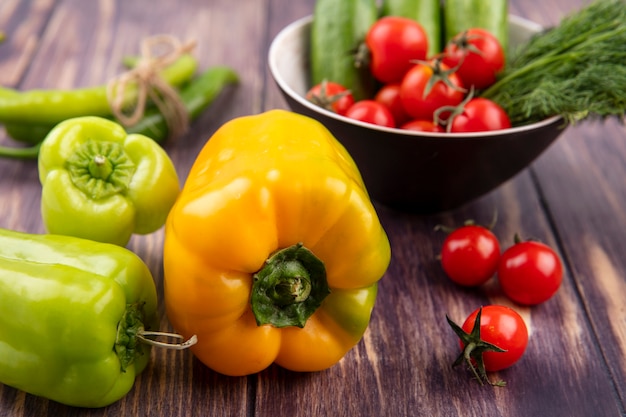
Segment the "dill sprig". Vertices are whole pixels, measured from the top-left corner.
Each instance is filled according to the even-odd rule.
[[[495,84],[482,92],[481,96],[491,99],[503,107],[508,114],[514,126],[536,122],[551,116],[560,115],[567,122],[572,124],[590,117],[604,119],[610,117],[616,117],[623,121],[626,109],[626,3],[622,0],[597,0],[562,20],[558,25],[535,35],[524,45],[515,52]]]

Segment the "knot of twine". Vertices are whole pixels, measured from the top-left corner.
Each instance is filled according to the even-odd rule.
[[[134,126],[143,117],[148,99],[153,101],[163,116],[168,127],[169,137],[177,137],[185,132],[189,125],[189,114],[177,91],[159,75],[160,71],[174,62],[181,56],[190,52],[196,47],[196,41],[190,41],[183,44],[175,37],[168,35],[157,35],[143,40],[140,47],[141,51],[140,59],[135,67],[113,79],[107,84],[107,98],[113,114],[125,127]],[[135,87],[137,91],[136,98],[127,104],[127,89]],[[125,113],[126,108],[132,108],[130,114]]]

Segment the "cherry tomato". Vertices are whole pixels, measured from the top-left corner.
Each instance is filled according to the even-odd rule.
[[[401,129],[416,131],[427,132],[434,132],[443,133],[444,129],[440,125],[436,124],[432,121],[428,120],[420,120],[416,119],[408,122],[402,125]]]
[[[483,284],[496,273],[500,256],[500,244],[495,235],[485,227],[477,225],[465,225],[451,232],[444,241],[441,253],[441,263],[444,271],[451,280],[460,285],[467,286],[477,286]]]
[[[510,367],[521,359],[528,345],[528,330],[522,317],[514,310],[506,306],[494,305],[489,305],[477,309],[469,315],[461,328],[446,315],[448,323],[459,338],[461,352],[454,362],[453,367],[465,362],[476,378],[481,384],[485,381],[492,385],[505,386],[504,381],[491,381],[485,372],[489,371],[497,371]]]
[[[343,85],[329,81],[322,81],[322,82],[312,87],[306,94],[306,98],[313,103],[328,110],[344,116],[346,112],[354,103],[354,98],[350,91]]]
[[[407,72],[402,81],[400,95],[403,105],[407,113],[414,118],[419,119],[431,120],[436,110],[443,106],[456,106],[462,102],[464,98],[465,92],[462,82],[459,77],[444,64],[437,60],[435,60],[428,64],[420,63],[416,64]],[[443,81],[447,78],[447,82]]]
[[[407,18],[395,16],[387,16],[381,18],[371,26],[366,35],[365,43],[370,53],[370,69],[374,77],[384,83],[399,83],[404,75],[412,65],[411,60],[425,60],[428,49],[428,39],[423,27],[417,22]]]
[[[372,124],[388,127],[395,127],[395,122],[389,109],[384,105],[373,100],[362,100],[357,102],[349,108],[345,115],[346,117]]]
[[[485,98],[476,97],[469,100],[458,114],[453,114],[449,117],[453,120],[448,120],[449,126],[448,132],[479,132],[504,129],[511,127],[510,119],[504,110],[494,102]]]
[[[406,112],[402,104],[400,96],[400,83],[390,84],[382,86],[375,96],[374,100],[388,107],[392,114],[397,125],[401,125],[410,120],[411,118]]]
[[[556,293],[562,283],[563,268],[560,259],[553,249],[542,243],[534,241],[526,241],[517,243],[506,250],[502,255],[498,271],[498,277],[502,290],[506,296],[516,303],[524,305],[535,305],[548,300]]]
[[[480,339],[485,342],[492,344],[506,352],[487,351],[483,353],[484,366],[486,371],[497,371],[510,367],[521,359],[527,347],[528,341],[528,331],[525,323],[522,317],[514,310],[509,307],[498,305],[483,306],[480,321]],[[462,329],[467,333],[471,333],[475,323],[477,315],[481,309],[478,309],[471,313],[462,325]],[[461,349],[467,345],[461,342]]]
[[[477,89],[483,89],[491,85],[496,81],[497,73],[504,69],[505,57],[504,51],[498,39],[488,31],[480,28],[472,28],[456,36],[449,42],[444,51],[443,62],[451,68],[458,67],[456,71],[466,87],[474,86]]]

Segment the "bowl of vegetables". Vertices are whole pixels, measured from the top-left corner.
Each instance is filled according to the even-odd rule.
[[[506,35],[502,46],[507,58],[491,85],[467,88],[467,84],[452,92],[460,92],[454,102],[412,104],[415,110],[410,119],[419,119],[386,124],[389,118],[377,114],[373,102],[380,101],[378,96],[387,85],[394,84],[372,76],[375,60],[370,49],[370,63],[355,70],[338,65],[341,55],[325,61],[317,56],[333,46],[345,52],[349,50],[341,40],[330,39],[325,46],[318,36],[345,36],[345,32],[335,33],[329,25],[314,30],[317,13],[289,24],[273,40],[269,50],[268,63],[272,76],[290,108],[294,111],[311,117],[324,124],[346,148],[357,164],[371,197],[386,206],[418,213],[430,213],[452,210],[490,192],[525,169],[555,141],[570,122],[586,118],[592,113],[579,104],[572,106],[560,92],[572,83],[571,65],[584,67],[585,63],[573,61],[558,45],[565,44],[561,38],[576,39],[571,33],[578,33],[581,17],[577,15],[567,18],[556,27],[545,31],[539,24],[511,15],[506,15]],[[394,82],[400,85],[400,103],[416,103],[435,92],[433,85],[427,94],[417,88],[419,77],[413,74],[413,96],[401,90],[419,65],[430,65],[433,75],[433,60],[443,67],[442,54],[430,51],[417,60],[412,59],[410,69]],[[474,99],[488,100],[495,103],[509,118],[509,124],[500,121],[500,113],[477,105],[469,112]],[[585,27],[594,27],[590,20],[607,21],[605,14],[615,12],[606,10],[586,19]],[[597,44],[586,45],[583,36],[580,44],[573,47],[592,55]],[[439,112],[428,116],[415,113],[430,106],[438,108]],[[335,67],[337,77],[321,79],[319,74],[326,67],[330,75]],[[324,16],[341,16],[346,11],[326,10]],[[460,66],[444,67],[442,72],[454,75]],[[366,40],[372,24],[362,30],[366,46],[372,47]],[[367,82],[356,81],[364,69],[369,77]],[[524,69],[530,65],[538,66],[535,75]],[[361,52],[357,48],[352,48],[352,59]],[[618,63],[610,72],[623,72]],[[479,67],[476,72],[489,72],[489,68]],[[357,104],[361,105],[360,113],[355,111]],[[390,103],[386,108],[394,115]],[[349,75],[339,80],[343,72]],[[377,22],[381,17],[371,17]],[[601,92],[591,92],[599,97]],[[409,122],[416,122],[412,129]],[[369,93],[363,91],[372,86]]]

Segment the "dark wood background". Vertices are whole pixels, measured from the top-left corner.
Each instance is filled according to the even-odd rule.
[[[626,213],[626,143],[624,126],[614,122],[603,124],[585,123],[568,129],[531,167],[489,194],[456,211],[423,217],[376,206],[392,242],[393,260],[380,285],[379,296],[370,327],[364,338],[339,364],[324,372],[305,374],[292,373],[274,366],[254,376],[235,378],[222,376],[204,367],[188,352],[154,351],[150,367],[137,378],[134,388],[121,402],[99,410],[71,408],[0,385],[0,416],[449,416],[625,416],[626,401]],[[223,123],[232,118],[286,106],[268,72],[266,57],[271,39],[289,22],[313,12],[314,0],[188,0],[179,2],[154,0],[0,0],[0,27],[9,37],[0,47],[0,84],[21,89],[82,87],[102,84],[121,71],[121,57],[136,53],[141,38],[158,33],[171,33],[183,39],[198,39],[197,55],[202,67],[225,64],[238,70],[242,84],[222,95],[217,103],[196,122],[185,138],[166,146],[183,180],[205,140]],[[528,323],[532,334],[527,352],[518,365],[494,375],[509,382],[505,389],[479,385],[462,369],[449,368],[457,353],[457,339],[445,322],[445,313],[459,322],[480,304],[507,303],[492,282],[477,290],[462,289],[446,280],[436,258],[445,235],[432,231],[436,224],[459,225],[468,217],[487,224],[496,209],[500,216],[494,231],[508,245],[515,232],[544,241],[558,249],[566,267],[563,285],[555,298],[533,309],[516,307]],[[39,211],[40,188],[35,161],[0,160],[0,227],[36,233],[44,233]],[[554,24],[589,0],[510,0],[510,12],[546,25]],[[162,296],[161,232],[134,238],[128,246],[145,260],[152,271]],[[163,330],[170,328],[161,306]]]

